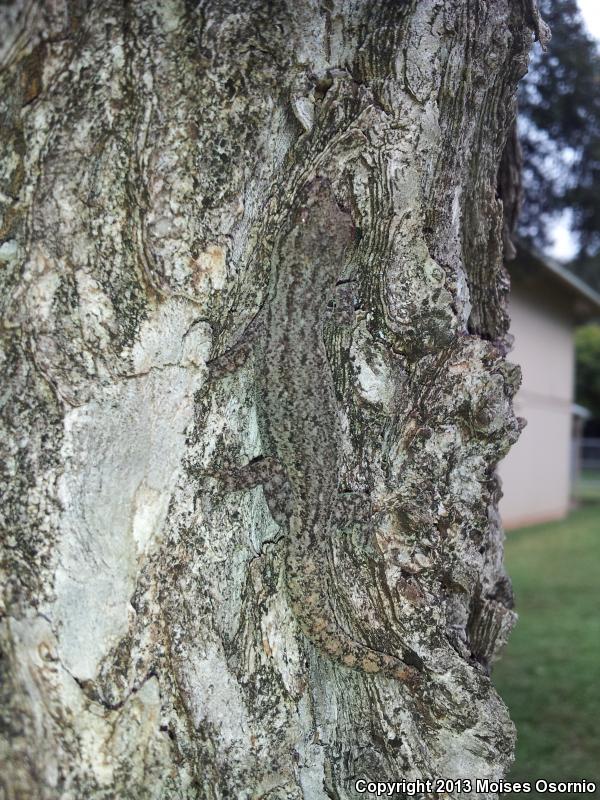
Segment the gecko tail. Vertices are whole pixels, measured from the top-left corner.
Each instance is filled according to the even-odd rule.
[[[375,650],[355,640],[343,630],[335,620],[331,607],[325,593],[315,592],[314,587],[308,588],[304,580],[300,580],[296,577],[292,577],[287,580],[292,609],[303,633],[319,650],[323,651],[335,661],[347,667],[369,674],[381,674],[414,687],[421,682],[422,674],[418,669],[395,656]],[[292,574],[298,575],[298,571],[292,570]]]

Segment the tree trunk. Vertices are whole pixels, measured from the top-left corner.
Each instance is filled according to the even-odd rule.
[[[361,796],[355,780],[499,779],[512,759],[514,728],[489,679],[489,667],[514,621],[496,505],[500,492],[494,469],[520,430],[510,406],[520,375],[507,361],[506,278],[502,263],[502,204],[495,193],[499,161],[514,115],[514,94],[538,20],[532,0],[247,0],[106,2],[14,0],[0,5],[3,205],[0,245],[3,315],[3,465],[2,784],[4,798],[351,798]],[[493,787],[449,787],[448,796],[496,797]],[[340,492],[351,514],[337,513]]]

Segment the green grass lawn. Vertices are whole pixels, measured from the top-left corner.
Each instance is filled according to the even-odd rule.
[[[577,491],[578,498],[585,502],[594,501],[600,502],[600,470],[587,470],[582,473],[578,482]]]
[[[541,778],[553,780],[590,779],[600,784],[600,485],[598,481],[596,490],[585,488],[583,505],[565,521],[532,527],[508,533],[505,561],[513,582],[520,619],[503,656],[494,671],[494,682],[509,708],[518,732],[516,761],[509,779],[531,781]],[[528,797],[542,797],[531,792]]]

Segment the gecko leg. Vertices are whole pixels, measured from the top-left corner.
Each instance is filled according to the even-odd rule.
[[[222,491],[227,492],[249,490],[261,484],[271,514],[278,525],[283,525],[289,520],[293,506],[292,493],[284,467],[277,459],[269,456],[261,456],[241,467],[228,463],[210,474],[219,480]],[[264,329],[264,321],[260,311],[250,323],[240,338],[233,346],[216,358],[208,362],[211,380],[217,380],[234,372],[246,363],[254,348],[256,340]]]
[[[259,312],[248,325],[241,336],[234,345],[220,355],[208,362],[211,380],[217,380],[225,376],[234,372],[246,363],[254,347],[255,341],[261,330],[263,325],[262,316]]]
[[[221,491],[226,493],[249,490],[261,484],[269,510],[275,521],[280,525],[284,525],[292,514],[293,501],[291,489],[284,469],[280,462],[269,456],[263,456],[256,459],[241,467],[234,466],[228,464],[209,474],[219,481]]]

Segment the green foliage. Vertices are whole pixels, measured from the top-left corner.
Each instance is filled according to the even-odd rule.
[[[591,324],[578,328],[575,338],[576,352],[576,401],[591,411],[594,417],[600,418],[600,324]]]
[[[520,95],[520,129],[524,160],[523,178],[524,199],[519,232],[522,237],[540,246],[548,243],[548,233],[557,214],[569,210],[572,216],[572,227],[579,244],[579,254],[573,269],[590,283],[600,286],[600,51],[596,43],[588,34],[575,0],[539,0],[542,14],[552,31],[552,39],[545,54],[538,45],[534,50],[529,73],[522,83]]]
[[[520,617],[503,657],[494,672],[494,682],[508,706],[518,733],[516,761],[509,779],[531,781],[540,778],[551,780],[600,779],[600,763],[597,757],[597,746],[600,739],[600,696],[597,687],[600,652],[600,597],[597,586],[600,563],[600,491],[596,502],[574,513],[565,521],[538,526],[509,533],[506,550],[507,567],[512,578]],[[527,797],[535,798],[543,796],[533,792]]]

